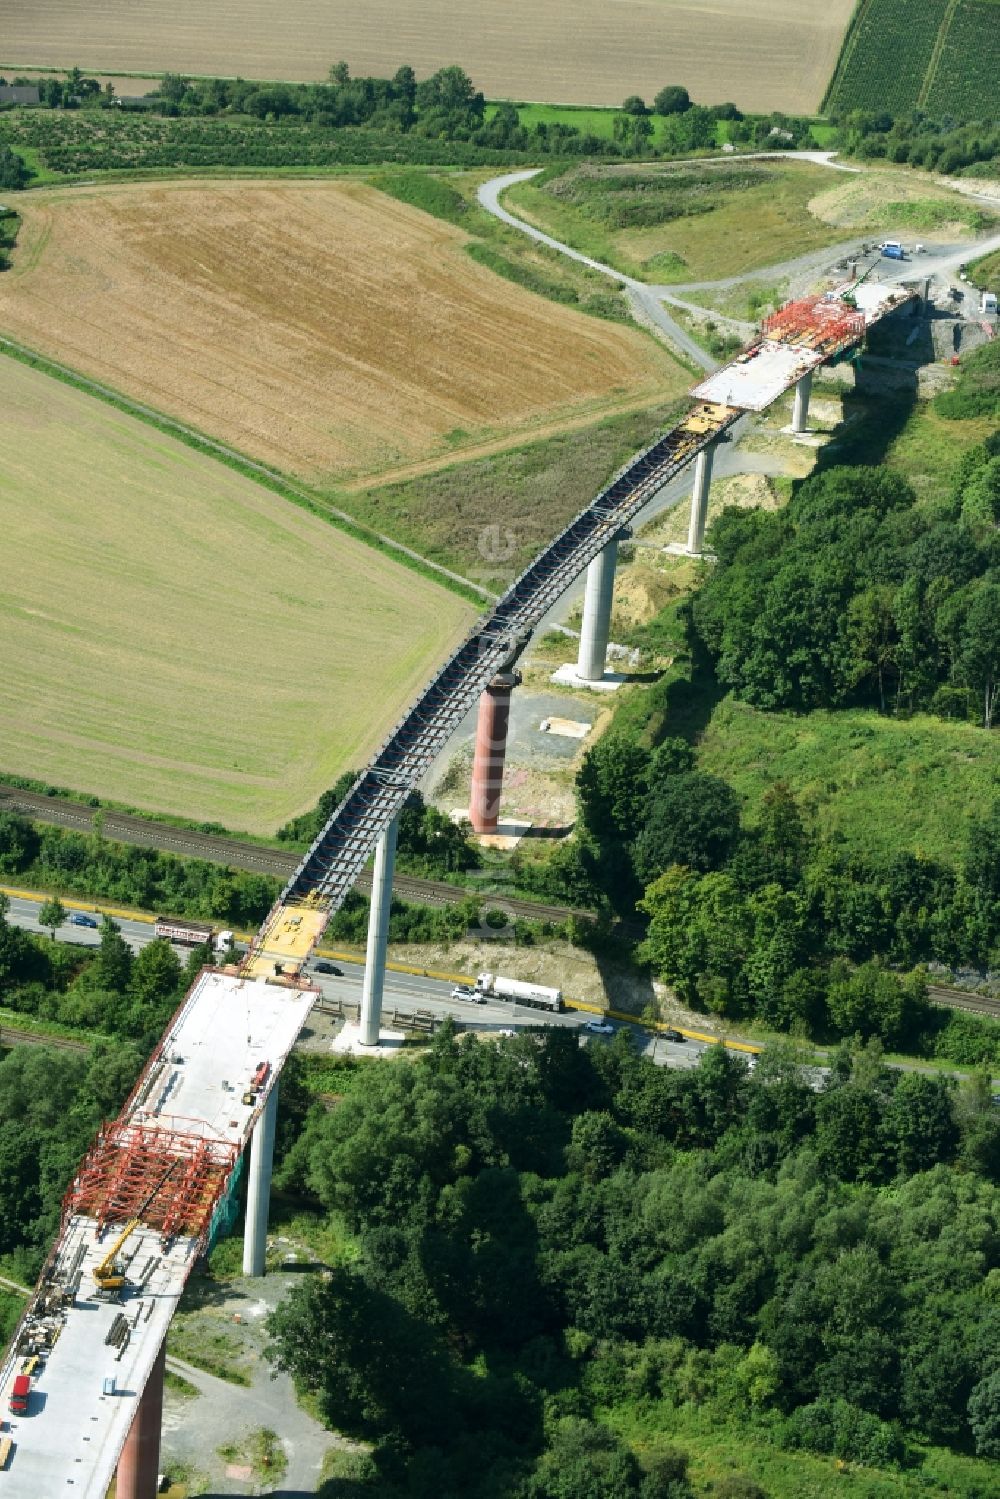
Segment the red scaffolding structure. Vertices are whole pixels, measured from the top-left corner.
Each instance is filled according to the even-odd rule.
[[[99,1232],[110,1224],[137,1218],[169,1239],[182,1235],[205,1241],[214,1210],[236,1165],[238,1145],[177,1127],[151,1127],[119,1120],[103,1128],[88,1153],[63,1201],[64,1222],[70,1214],[83,1214],[95,1219]]]
[[[814,297],[789,302],[765,319],[761,325],[763,334],[769,339],[786,345],[802,347],[832,355],[862,338],[866,330],[866,321],[863,313],[836,298]]]

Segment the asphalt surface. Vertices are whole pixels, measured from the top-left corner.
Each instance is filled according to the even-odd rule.
[[[479,1032],[497,1034],[506,1029],[520,1030],[543,1024],[569,1028],[598,1045],[608,1038],[587,1031],[587,1024],[596,1018],[586,1012],[567,1011],[556,1015],[504,1000],[480,1004],[452,998],[453,982],[390,970],[386,973],[383,1001],[383,1023],[388,1027],[394,1008],[411,1014],[418,1009],[440,1019],[450,1017]],[[364,963],[336,959],[337,975],[315,972],[315,961],[306,970],[325,1000],[358,1006],[361,998]],[[662,1065],[694,1066],[705,1044],[693,1041],[671,1042],[662,1037],[652,1037],[640,1026],[612,1020],[614,1030],[625,1028],[632,1030],[641,1049]],[[48,936],[48,929],[41,928],[37,919],[38,903],[19,897],[10,897],[8,920],[14,925]],[[135,952],[155,939],[151,923],[115,918],[122,935]],[[58,939],[91,948],[99,946],[99,930],[67,923],[57,933]],[[183,960],[189,949],[173,943],[174,949]]]

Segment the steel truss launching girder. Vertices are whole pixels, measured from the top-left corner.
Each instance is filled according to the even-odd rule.
[[[396,726],[326,823],[287,884],[243,965],[247,972],[266,943],[273,919],[283,907],[307,905],[334,912],[352,889],[377,840],[430,767],[441,746],[458,727],[492,677],[512,665],[545,614],[585,568],[662,487],[739,419],[740,412],[721,406],[699,406],[633,460],[542,551],[446,661]]]

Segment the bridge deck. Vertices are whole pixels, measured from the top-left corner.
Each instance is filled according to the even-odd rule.
[[[13,1377],[36,1350],[41,1352],[26,1416],[10,1417],[14,1451],[0,1482],[4,1499],[45,1499],[71,1489],[76,1499],[104,1499],[141,1393],[206,1234],[219,1195],[318,993],[305,985],[290,986],[206,970],[197,979],[152,1058],[119,1120],[105,1130],[79,1169],[60,1236],[26,1317],[0,1370],[4,1407]],[[157,1221],[134,1232],[121,1251],[130,1287],[119,1302],[96,1297],[93,1273],[125,1223],[160,1182],[159,1196],[146,1203],[143,1215]],[[259,1063],[269,1063],[267,1080],[249,1104],[242,1098]],[[122,1348],[106,1342],[116,1318],[125,1318],[129,1332]],[[164,1237],[163,1224],[171,1216],[199,1231]],[[164,1168],[177,1160],[172,1182],[163,1183]],[[116,1393],[105,1393],[104,1380],[115,1378]],[[202,1155],[209,1175],[197,1175]]]

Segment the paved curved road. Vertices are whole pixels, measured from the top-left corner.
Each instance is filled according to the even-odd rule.
[[[659,288],[652,287],[576,250],[509,212],[499,203],[500,195],[510,187],[534,177],[542,169],[536,168],[505,174],[482,184],[478,191],[478,199],[482,207],[503,222],[560,253],[614,280],[628,291],[629,299],[640,322],[651,323],[661,330],[687,358],[706,371],[714,371],[719,365],[665,310],[659,297]]]
[[[719,365],[666,311],[663,302],[699,314],[708,313],[715,319],[749,331],[752,325],[726,318],[714,309],[705,308],[678,294],[725,288],[746,280],[782,277],[804,273],[856,253],[872,236],[852,238],[763,268],[711,281],[695,281],[667,286],[649,284],[630,276],[567,245],[504,208],[499,199],[506,190],[539,174],[541,167],[504,174],[481,185],[477,195],[482,207],[512,228],[615,281],[626,289],[637,321],[660,329],[693,363],[710,372]],[[949,274],[973,255],[980,256],[1000,248],[1000,234],[986,239],[968,242],[921,262],[886,263],[879,271],[879,279],[888,283],[913,280],[922,275]],[[853,174],[864,170],[835,161],[835,151],[778,151],[751,153],[723,158],[715,157],[690,159],[704,162],[781,159],[807,161],[830,170]],[[997,207],[995,199],[969,192],[968,197]]]

